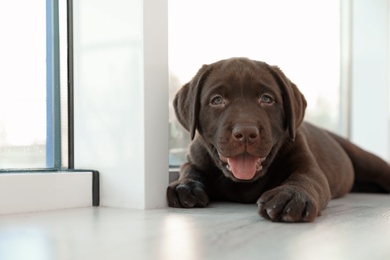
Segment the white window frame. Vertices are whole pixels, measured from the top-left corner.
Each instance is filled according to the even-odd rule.
[[[169,181],[168,148],[168,65],[167,41],[168,17],[167,8],[168,0],[133,0],[129,2],[138,4],[138,10],[126,10],[139,13],[141,18],[137,22],[141,33],[139,37],[141,59],[139,63],[141,81],[137,86],[139,102],[133,114],[123,115],[123,128],[119,129],[102,123],[94,135],[83,134],[82,128],[88,127],[88,118],[91,113],[99,113],[110,108],[117,100],[109,99],[96,110],[80,113],[78,109],[85,96],[92,93],[83,92],[84,86],[76,83],[75,87],[82,90],[75,96],[75,168],[92,168],[100,171],[101,179],[101,187],[100,191],[101,205],[112,207],[148,209],[166,207],[165,191]],[[16,174],[0,175],[0,213],[7,213],[59,209],[73,207],[86,207],[91,205],[92,173],[80,174],[71,174],[55,173],[51,174],[20,175]],[[350,133],[353,140],[365,146],[366,135],[372,133],[372,129],[365,127],[367,120],[378,127],[389,130],[389,109],[377,118],[359,117],[359,107],[363,105],[371,113],[377,113],[377,107],[366,107],[367,97],[360,89],[359,83],[363,75],[374,76],[377,72],[370,67],[367,74],[360,73],[359,67],[360,61],[358,50],[365,38],[356,34],[351,39],[351,44],[355,48],[348,57],[347,78],[344,82],[349,83],[351,92],[349,107],[352,116]],[[357,33],[353,29],[361,21],[374,18],[370,12],[359,12],[360,9],[372,5],[380,5],[377,11],[381,11],[381,17],[389,18],[389,4],[387,0],[374,1],[368,0],[358,0],[349,5],[352,17],[351,21],[352,33]],[[96,146],[104,148],[104,144],[112,142],[118,145],[118,149],[107,155],[113,158],[122,158],[119,164],[112,165],[108,161],[88,156],[88,148],[80,144],[86,141],[96,142]],[[380,47],[387,54],[377,58],[384,71],[389,72],[389,23],[383,24],[377,20],[376,30],[380,29],[388,36]],[[131,133],[135,127],[140,134],[137,144],[121,147],[114,134],[122,131]],[[375,102],[379,102],[382,107],[389,108],[389,79],[382,74],[379,90],[380,97],[376,97]],[[112,11],[129,8],[127,1],[108,1]],[[84,12],[76,6],[75,13],[79,13],[74,26],[79,28],[80,19],[88,19],[88,10]],[[382,138],[382,143],[389,144],[389,134],[381,132],[371,138]],[[45,199],[55,193],[57,198],[49,202]],[[104,4],[96,4],[94,8],[105,8]],[[390,158],[388,151],[383,157]],[[376,91],[376,86],[372,86],[372,92]],[[115,86],[110,90],[116,92]],[[375,146],[383,144],[375,142]],[[376,150],[377,146],[369,149]],[[364,35],[365,31],[358,31]]]

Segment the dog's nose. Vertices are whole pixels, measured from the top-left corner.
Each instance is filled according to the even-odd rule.
[[[232,135],[235,140],[243,142],[252,141],[254,141],[258,139],[259,137],[259,132],[258,128],[254,126],[240,125],[235,125],[232,131]]]

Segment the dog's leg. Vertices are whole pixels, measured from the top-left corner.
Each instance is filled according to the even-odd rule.
[[[361,192],[383,192],[390,193],[390,165],[386,162],[377,156],[373,154],[366,151],[345,139],[333,133],[328,133],[339,143],[350,158],[352,162],[355,174],[355,181],[354,186],[352,191]]]
[[[321,209],[325,208],[330,198],[329,188],[326,187],[326,183],[322,184],[309,176],[305,173],[299,173],[297,172],[290,177],[284,184],[268,191],[263,194],[258,201],[259,213],[263,217],[272,221],[293,222],[312,222],[319,214],[320,216]]]
[[[355,157],[351,157],[352,162],[354,167],[355,175],[355,182],[353,187],[352,192],[363,192],[386,193],[390,193],[390,165],[386,162],[378,157],[368,152],[362,155],[362,161],[357,161]]]
[[[187,208],[198,207],[204,207],[208,205],[209,201],[209,197],[207,194],[207,184],[200,171],[194,168],[189,162],[181,166],[180,172],[180,176],[178,180],[172,183],[168,186],[167,191],[168,205],[171,207],[183,207]]]
[[[279,170],[288,176],[282,185],[276,187],[263,193],[258,201],[259,213],[263,217],[272,221],[293,222],[309,222],[314,220],[326,206],[331,198],[331,193],[328,181],[325,175],[316,162],[311,152],[307,149],[301,149],[306,146],[302,142],[291,154],[291,155],[283,164]]]

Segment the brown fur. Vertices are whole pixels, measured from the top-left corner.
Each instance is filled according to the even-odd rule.
[[[233,58],[203,66],[191,81],[181,88],[173,102],[178,120],[190,133],[193,140],[191,144],[187,163],[182,165],[179,179],[168,186],[167,193],[169,207],[204,207],[212,200],[220,200],[244,203],[258,203],[260,215],[269,220],[290,222],[313,221],[326,206],[330,199],[342,196],[352,190],[390,192],[390,166],[378,157],[363,150],[342,138],[303,121],[307,101],[295,85],[283,73],[279,68],[265,63],[244,58]],[[241,158],[244,153],[252,158],[258,158],[256,166],[255,175],[250,177],[240,175],[231,169],[234,164],[227,166],[227,158]]]

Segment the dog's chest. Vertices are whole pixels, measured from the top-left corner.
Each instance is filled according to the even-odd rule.
[[[217,193],[217,196],[224,200],[235,202],[244,203],[255,203],[260,197],[263,192],[266,191],[267,181],[265,180],[261,180],[251,183],[238,183],[226,178],[218,178],[214,183],[214,188]]]

